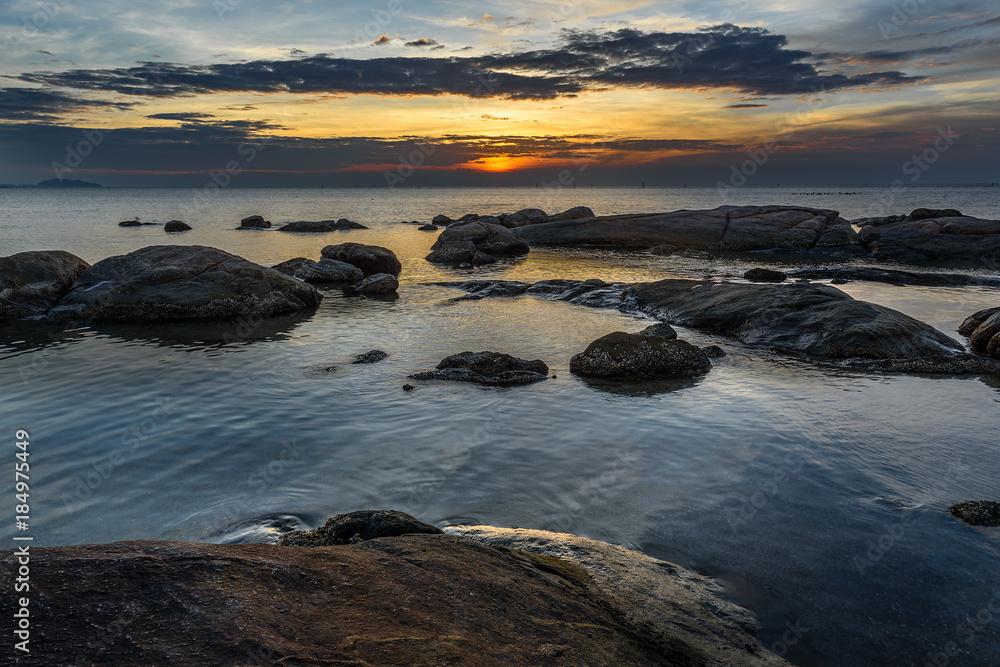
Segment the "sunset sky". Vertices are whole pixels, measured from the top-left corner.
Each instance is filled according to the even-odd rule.
[[[0,8],[0,183],[32,183],[57,176],[116,186],[197,186],[213,172],[228,171],[232,186],[526,185],[568,177],[581,184],[713,185],[756,156],[748,185],[889,183],[948,128],[954,140],[920,176],[925,184],[1000,181],[1000,12],[995,0],[805,1],[768,0],[650,1],[545,0],[494,2],[383,0],[359,2],[216,0],[164,0],[155,3],[118,0],[13,0]]]

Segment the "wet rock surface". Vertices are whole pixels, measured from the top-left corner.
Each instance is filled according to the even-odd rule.
[[[382,273],[399,276],[403,267],[394,253],[386,247],[353,243],[326,246],[322,251],[322,257],[348,263],[361,269],[366,277]]]
[[[45,315],[70,290],[74,282],[90,265],[79,257],[64,251],[29,251],[0,258],[0,320],[29,318]]]
[[[995,359],[1000,359],[1000,307],[982,310],[972,315],[963,322],[959,329],[960,334],[969,337],[969,343],[972,350],[989,356]]]
[[[278,540],[278,545],[294,547],[313,547],[349,544],[384,537],[396,537],[408,534],[442,534],[439,528],[422,522],[408,514],[393,510],[364,510],[336,516],[330,519],[321,527],[311,530],[301,530],[285,533]]]
[[[364,273],[360,268],[348,263],[330,259],[324,258],[316,262],[312,262],[297,269],[293,275],[303,281],[316,284],[329,283],[354,283],[364,279]]]
[[[397,293],[399,286],[399,281],[395,276],[385,273],[370,276],[353,286],[353,290],[358,293],[364,295],[391,295]]]
[[[342,231],[362,229],[369,229],[365,225],[345,219],[340,220],[310,221],[299,221],[287,223],[278,229],[278,231],[286,232],[305,233],[323,233],[335,231]]]
[[[574,356],[570,363],[570,372],[585,377],[609,378],[666,379],[692,378],[703,375],[711,369],[711,364],[706,354],[699,348],[685,341],[668,339],[657,336],[613,332],[591,343],[584,352]]]
[[[164,231],[168,233],[177,233],[191,230],[192,229],[189,225],[182,221],[176,220],[168,221],[164,226]]]
[[[496,262],[498,257],[523,255],[529,252],[528,244],[516,236],[507,228],[499,224],[481,221],[474,221],[451,225],[439,235],[426,259],[431,263],[484,265]]]
[[[548,366],[540,360],[525,360],[502,353],[485,351],[483,352],[465,352],[447,357],[439,363],[435,370],[411,375],[409,379],[422,380],[439,380],[468,382],[490,386],[513,386],[533,383],[547,379]]]
[[[746,280],[753,282],[770,283],[779,283],[784,282],[788,276],[785,272],[762,268],[754,268],[745,272],[743,276]]]
[[[358,355],[352,364],[373,364],[378,363],[388,358],[389,354],[381,350],[371,350],[371,351]]]
[[[271,222],[266,220],[260,215],[254,215],[241,219],[240,229],[266,229],[271,228],[272,224]]]
[[[1000,502],[990,501],[964,501],[951,506],[947,509],[952,515],[971,525],[989,527],[1000,527]]]

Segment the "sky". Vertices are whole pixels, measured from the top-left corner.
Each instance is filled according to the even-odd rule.
[[[51,178],[92,181],[111,187],[238,186],[347,186],[400,187],[571,184],[588,185],[858,185],[862,183],[987,183],[1000,180],[1000,13],[996,0],[801,0],[734,0],[680,1],[515,0],[506,2],[385,0],[358,2],[219,0],[12,0],[0,6],[0,183],[34,183]]]

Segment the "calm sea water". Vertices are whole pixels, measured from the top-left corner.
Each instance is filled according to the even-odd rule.
[[[524,297],[453,303],[459,291],[422,283],[478,276],[531,281],[555,277],[643,280],[677,276],[739,276],[748,264],[601,251],[538,249],[522,260],[467,271],[429,265],[423,259],[436,236],[396,222],[539,206],[552,212],[583,203],[601,214],[713,207],[723,203],[714,189],[631,190],[235,190],[201,201],[188,190],[0,191],[0,255],[32,249],[65,249],[91,261],[158,243],[210,244],[268,265],[297,256],[318,258],[322,246],[348,240],[390,246],[405,265],[398,301],[371,301],[328,290],[319,311],[251,326],[211,325],[94,326],[68,330],[25,323],[0,325],[0,380],[9,457],[16,428],[30,430],[35,545],[57,545],[143,539],[237,542],[275,540],[277,526],[314,527],[332,515],[363,508],[397,508],[440,526],[469,522],[565,531],[632,547],[716,577],[734,600],[754,610],[763,622],[762,642],[800,665],[923,665],[953,642],[962,653],[949,664],[1000,665],[1000,617],[987,609],[1000,603],[1000,531],[967,527],[943,511],[952,502],[1000,497],[1000,458],[997,454],[1000,379],[915,377],[837,371],[684,329],[680,336],[698,344],[720,344],[730,353],[697,383],[637,391],[587,384],[568,373],[569,358],[605,332],[640,330],[650,322],[628,315]],[[559,379],[527,387],[500,390],[442,382],[404,394],[406,375],[431,368],[447,354],[484,348],[545,360]],[[842,287],[856,297],[900,309],[953,335],[964,316],[1000,303],[997,290],[899,287],[856,282]],[[871,214],[885,191],[797,188],[743,191],[736,203],[793,203],[838,209],[848,219]],[[943,205],[984,217],[1000,218],[1000,189],[924,188],[905,191],[886,213]],[[233,230],[241,217],[259,213],[275,222],[347,217],[371,226],[370,230],[312,236]],[[116,222],[137,216],[151,222],[184,219],[195,231],[169,237],[158,227],[121,229]],[[389,360],[374,366],[350,365],[354,356],[375,347],[391,353]]]

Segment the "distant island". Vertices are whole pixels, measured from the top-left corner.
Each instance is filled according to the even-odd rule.
[[[90,182],[75,180],[53,178],[38,183],[33,187],[56,188],[102,188],[102,185]]]

